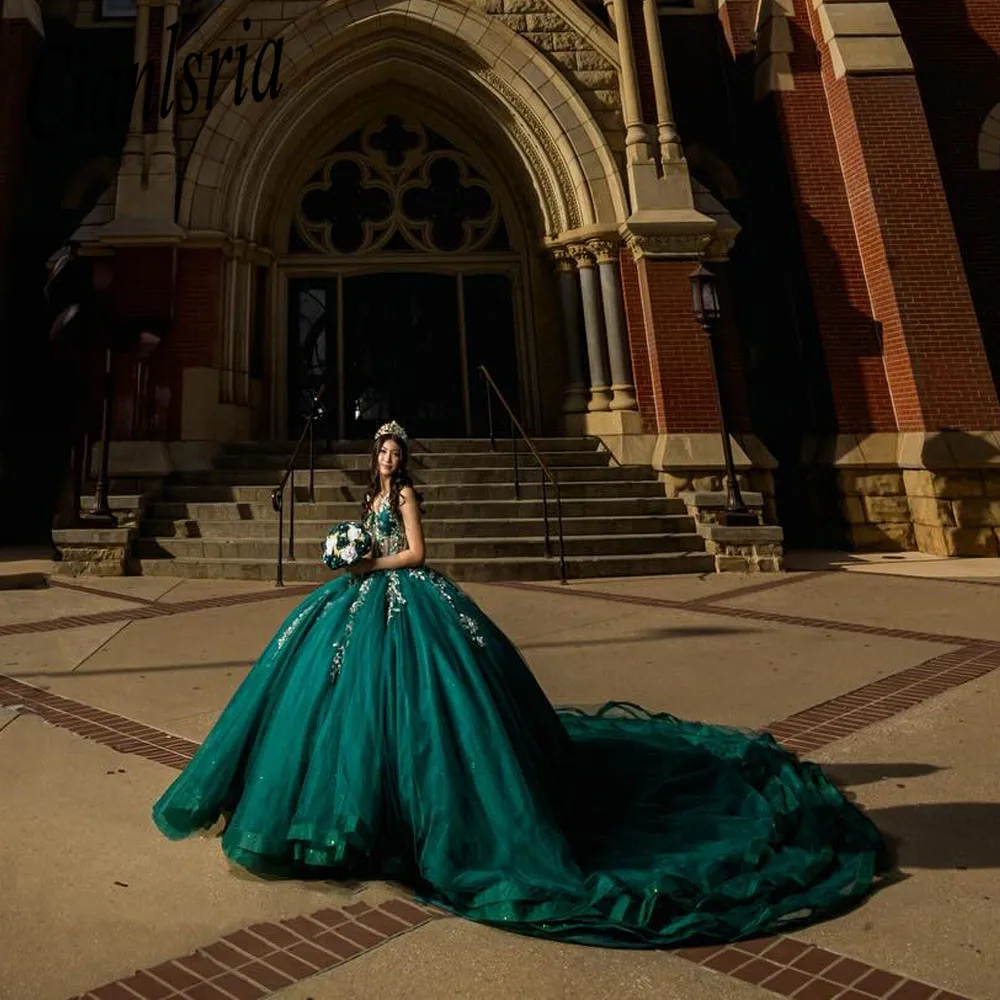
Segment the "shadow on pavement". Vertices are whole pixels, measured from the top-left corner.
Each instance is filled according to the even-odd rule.
[[[825,773],[840,787],[852,787],[873,783],[890,778],[906,778],[919,777],[934,773],[944,769],[935,765],[919,763],[841,763],[821,765]]]
[[[537,642],[517,643],[520,650],[553,648],[568,648],[609,645],[660,640],[665,639],[708,637],[758,633],[766,630],[755,628],[708,626],[675,626],[656,629],[647,629],[627,637],[610,637],[606,639],[578,640],[571,639],[557,642]]]
[[[895,841],[899,865],[904,868],[949,869],[958,870],[1000,868],[1000,802],[941,802],[868,809],[866,813],[881,830]]]

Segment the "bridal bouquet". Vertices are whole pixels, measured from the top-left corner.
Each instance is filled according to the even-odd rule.
[[[373,550],[373,540],[371,534],[358,521],[344,521],[330,528],[323,544],[323,561],[331,569],[338,569],[352,565],[365,557]]]

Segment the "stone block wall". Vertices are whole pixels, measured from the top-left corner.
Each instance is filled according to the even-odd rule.
[[[841,511],[847,523],[848,541],[854,549],[875,551],[916,551],[943,556],[997,556],[1000,552],[1000,470],[974,470],[944,473],[921,469],[884,469],[859,471],[841,471],[838,477],[841,493]]]

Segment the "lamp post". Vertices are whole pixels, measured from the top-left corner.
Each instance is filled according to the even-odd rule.
[[[104,356],[104,367],[102,391],[101,456],[98,476],[95,487],[94,509],[88,519],[89,523],[113,527],[119,523],[111,510],[109,500],[109,471],[110,429],[114,402],[113,349],[107,296],[114,279],[113,265],[109,259],[96,258],[92,274],[94,290],[101,305],[99,322]]]
[[[696,318],[705,331],[708,342],[711,371],[721,426],[722,440],[726,474],[726,506],[719,519],[720,524],[732,526],[749,526],[758,524],[756,515],[748,509],[742,497],[734,465],[728,426],[718,375],[714,332],[721,315],[721,310],[715,276],[700,262],[698,267],[691,275],[692,307]]]

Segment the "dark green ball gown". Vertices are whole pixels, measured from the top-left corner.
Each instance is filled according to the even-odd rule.
[[[643,948],[734,939],[778,931],[839,912],[860,900],[887,865],[885,844],[873,824],[834,787],[817,766],[799,761],[765,735],[688,721],[615,703],[594,714],[553,709],[514,645],[458,586],[428,568],[340,576],[308,596],[283,624],[234,695],[198,752],[153,808],[154,821],[167,837],[183,838],[228,816],[221,847],[231,860],[259,874],[355,878],[382,876],[410,882],[424,900],[468,918],[538,936],[588,944]],[[406,548],[402,528],[387,505],[368,523],[383,554]]]

